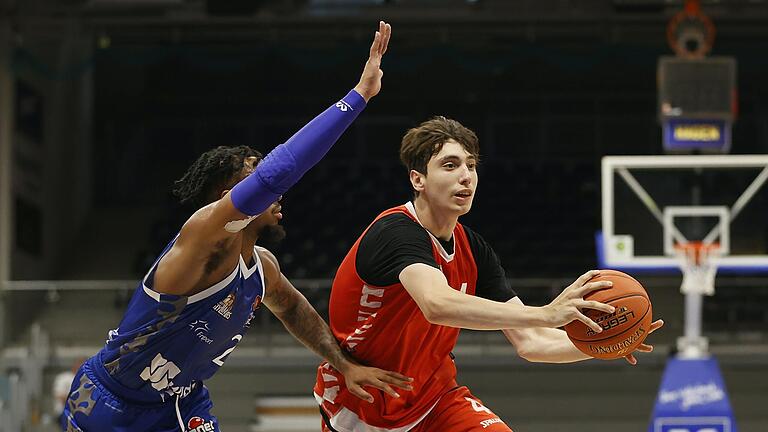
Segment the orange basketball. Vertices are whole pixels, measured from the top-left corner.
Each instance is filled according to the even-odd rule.
[[[633,352],[644,340],[648,334],[652,319],[652,306],[647,293],[642,285],[632,277],[622,272],[611,270],[600,270],[600,274],[589,281],[599,281],[608,280],[613,282],[613,286],[609,288],[595,291],[585,296],[585,300],[591,300],[609,304],[615,307],[615,312],[610,314],[591,309],[583,309],[583,313],[603,328],[602,333],[596,333],[580,321],[573,321],[565,326],[565,330],[573,343],[579,350],[592,357],[607,360],[621,358]]]

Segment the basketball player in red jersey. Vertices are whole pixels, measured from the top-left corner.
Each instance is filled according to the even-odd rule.
[[[583,299],[590,292],[609,287],[611,282],[588,282],[600,271],[589,271],[580,277],[548,305],[541,307],[525,306],[510,287],[498,257],[482,237],[458,222],[458,218],[470,210],[478,181],[476,167],[480,156],[477,136],[457,121],[436,117],[407,132],[402,141],[400,156],[408,170],[415,197],[413,201],[381,213],[356,242],[339,267],[332,289],[330,301],[330,325],[341,346],[364,364],[400,372],[413,378],[413,390],[394,398],[379,391],[371,404],[356,398],[345,389],[342,375],[327,363],[320,364],[314,391],[323,415],[323,431],[352,432],[457,432],[480,431],[509,432],[510,428],[467,389],[456,383],[456,370],[451,354],[461,328],[503,331],[521,357],[534,362],[573,362],[590,358],[573,346],[565,332],[557,328],[577,319],[598,332],[603,329],[581,312],[585,308],[613,313],[613,306]],[[651,332],[664,325],[661,320],[651,326]],[[642,344],[638,351],[651,351],[651,346]],[[626,359],[633,365],[637,362],[631,353]]]

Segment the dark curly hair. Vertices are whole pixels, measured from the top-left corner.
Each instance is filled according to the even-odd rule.
[[[218,199],[222,191],[233,186],[235,178],[243,169],[245,159],[249,157],[257,157],[260,161],[262,157],[261,153],[247,146],[239,146],[233,147],[219,146],[202,154],[190,167],[182,177],[175,182],[173,193],[179,200],[181,204],[200,208]]]

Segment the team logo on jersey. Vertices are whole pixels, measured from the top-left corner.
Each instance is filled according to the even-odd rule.
[[[252,310],[245,324],[245,328],[250,328],[251,323],[254,318],[255,318],[255,312],[260,306],[262,302],[262,297],[259,295],[257,295],[254,300],[253,304],[252,305]]]
[[[223,317],[228,320],[231,318],[232,313],[232,309],[235,302],[235,293],[230,293],[227,297],[219,302],[215,305],[214,305],[213,309],[217,312]]]
[[[214,341],[211,339],[207,335],[210,330],[208,322],[204,320],[196,320],[189,325],[189,327],[196,336],[203,342],[210,345]]]
[[[141,372],[140,377],[144,380],[150,382],[151,386],[158,391],[162,391],[167,389],[173,385],[172,379],[182,372],[173,362],[166,360],[159,352],[154,358],[149,366],[147,367]]]
[[[206,422],[202,417],[194,416],[188,420],[187,427],[187,432],[212,432],[215,430],[213,425],[213,421]]]

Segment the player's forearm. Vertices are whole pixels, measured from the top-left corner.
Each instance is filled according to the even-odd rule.
[[[416,263],[404,268],[399,275],[400,281],[424,314],[427,320],[434,324],[478,330],[495,330],[515,328],[552,327],[552,315],[546,307],[532,307],[513,302],[502,303],[462,293],[449,286],[445,277],[438,269],[422,263]]]
[[[340,347],[327,324],[305,298],[299,294],[299,298],[291,308],[276,313],[277,317],[281,320],[285,327],[294,337],[320,357],[326,360],[339,371],[344,371],[349,361]]]
[[[518,351],[519,356],[531,362],[556,363],[569,363],[591,359],[591,358],[577,349],[570,340],[565,331],[551,328],[537,328],[524,330],[530,332],[530,336],[526,337],[524,343],[515,345]],[[511,341],[513,340],[508,333],[509,331],[504,332]]]
[[[260,162],[253,173],[234,187],[231,192],[232,203],[241,213],[251,216],[260,214],[274,202],[292,186],[312,167],[319,162],[356,118],[366,105],[365,99],[353,89],[343,98],[316,117],[290,138],[287,142],[276,147]]]
[[[502,303],[464,294],[451,289],[445,291],[437,298],[429,300],[428,311],[424,311],[429,321],[433,323],[447,326],[479,330],[495,330],[517,328],[546,327],[549,323],[547,311],[543,308],[511,303]]]

